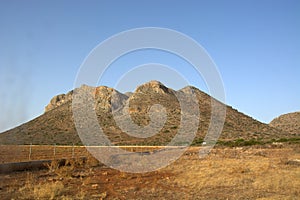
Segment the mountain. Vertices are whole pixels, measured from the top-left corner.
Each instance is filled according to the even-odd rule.
[[[137,87],[133,93],[127,93],[123,94],[114,89],[105,86],[93,87],[82,85],[81,87],[64,94],[53,97],[50,102],[45,108],[45,113],[29,122],[0,134],[0,144],[74,144],[79,145],[81,142],[76,130],[82,127],[90,127],[84,134],[92,141],[97,133],[89,130],[98,130],[95,124],[87,124],[91,118],[95,117],[100,126],[107,137],[112,143],[121,145],[132,144],[164,145],[170,142],[180,129],[181,125],[181,117],[185,118],[187,130],[192,128],[196,123],[196,136],[194,142],[203,140],[209,128],[210,120],[218,120],[218,112],[212,119],[211,114],[213,102],[219,105],[223,104],[212,98],[207,94],[194,87],[189,86],[177,91],[167,87],[158,81],[151,81]],[[224,141],[228,141],[240,139],[249,140],[253,139],[265,141],[266,140],[289,137],[290,135],[281,130],[260,122],[236,110],[229,106],[226,106],[226,118],[220,140]],[[150,130],[156,127],[157,134],[150,134]],[[135,135],[128,134],[127,129],[134,130]],[[192,95],[195,96],[198,103],[195,105],[195,99],[187,98]],[[199,109],[201,118],[197,118]],[[160,112],[165,109],[165,115]],[[80,117],[74,117],[76,112]],[[132,119],[132,124],[127,121]],[[217,127],[211,126],[212,130]],[[86,112],[89,108],[91,112]],[[156,120],[156,124],[151,122]],[[74,126],[76,121],[77,128]],[[185,109],[184,113],[181,108]],[[158,127],[162,124],[162,128]]]
[[[292,112],[294,113],[289,113],[281,115],[270,122],[270,126],[274,127],[283,131],[288,132],[294,135],[300,135],[300,112]]]

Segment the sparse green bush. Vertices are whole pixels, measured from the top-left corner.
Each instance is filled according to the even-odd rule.
[[[260,145],[271,144],[275,142],[284,143],[300,143],[300,138],[284,138],[276,139],[264,140],[260,138],[256,139],[254,139],[246,140],[241,138],[239,139],[227,141],[223,141],[221,140],[216,143],[221,146],[236,147],[247,146]],[[201,143],[196,143],[199,144]]]
[[[192,146],[203,145],[201,144],[205,141],[203,139],[199,138],[198,139],[194,139],[193,143],[192,141]]]

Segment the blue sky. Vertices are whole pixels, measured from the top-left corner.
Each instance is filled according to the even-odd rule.
[[[299,82],[300,72],[300,1],[286,0],[274,0],[204,1],[198,0],[192,1],[158,0],[148,1],[142,0],[112,1],[68,1],[64,0],[38,1],[2,0],[0,6],[0,131],[13,127],[29,120],[43,113],[44,108],[53,96],[61,93],[65,93],[72,89],[79,67],[92,49],[110,36],[129,29],[144,27],[160,27],[172,29],[183,33],[194,39],[206,49],[216,64],[222,77],[226,93],[226,103],[262,122],[268,122],[273,118],[281,114],[300,110],[300,86]],[[192,84],[206,91],[203,80],[194,80],[188,66],[181,60],[165,53],[156,51],[144,51],[121,59],[104,79],[103,84],[110,86],[116,86],[117,77],[109,79],[121,73],[117,68],[125,65],[135,67],[144,63],[155,62],[166,64],[174,67],[181,73],[185,73]],[[177,89],[184,86],[166,76],[157,77],[168,86]],[[154,77],[146,69],[137,71],[139,74],[138,81],[143,82]],[[116,88],[123,92],[136,88],[132,82],[127,85],[120,85]]]

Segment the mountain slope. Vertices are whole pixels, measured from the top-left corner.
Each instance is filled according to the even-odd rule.
[[[292,112],[294,113],[290,113],[282,115],[274,119],[270,122],[270,126],[277,128],[283,131],[288,132],[295,135],[300,135],[300,112]]]
[[[196,108],[193,100],[185,99],[184,105],[190,105],[190,110],[186,113],[192,123],[195,110],[199,109],[200,113],[199,125],[196,135],[195,141],[203,139],[209,128],[211,117],[211,97],[198,89],[194,87],[189,86],[177,91],[168,88],[158,81],[151,81],[140,86],[132,93],[123,94],[113,89],[104,86],[96,87],[91,87],[84,85],[79,89],[91,94],[93,104],[97,119],[105,134],[113,144],[136,144],[163,145],[169,143],[179,130],[182,111],[177,97],[186,96],[191,92],[196,96],[199,104]],[[20,126],[0,134],[0,144],[7,144],[82,144],[77,132],[74,123],[74,118],[72,110],[85,105],[85,100],[74,107],[72,105],[74,91],[70,91],[68,94],[55,96],[46,107],[45,113],[35,119]],[[220,140],[253,139],[267,140],[285,137],[289,137],[289,135],[278,129],[253,119],[250,117],[241,113],[229,106],[226,106],[226,118]],[[157,118],[166,120],[161,130],[156,134],[145,138],[141,137],[135,137],[127,134],[125,130],[120,128],[125,120],[121,112],[129,112],[131,118],[135,125],[146,127],[151,123],[151,117],[148,112],[153,108],[154,113],[163,108],[152,106],[159,103],[166,111],[166,116],[155,116]],[[85,133],[93,140],[94,135],[91,133]],[[85,121],[83,117],[81,120],[84,126]]]

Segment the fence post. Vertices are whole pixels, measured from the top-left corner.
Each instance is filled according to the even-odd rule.
[[[74,151],[74,144],[73,142],[72,151],[72,158],[74,159],[75,154]]]
[[[31,160],[32,148],[32,143],[30,144],[29,153],[29,160]]]
[[[54,144],[54,151],[53,149],[54,156],[54,160],[56,157],[56,144]]]

